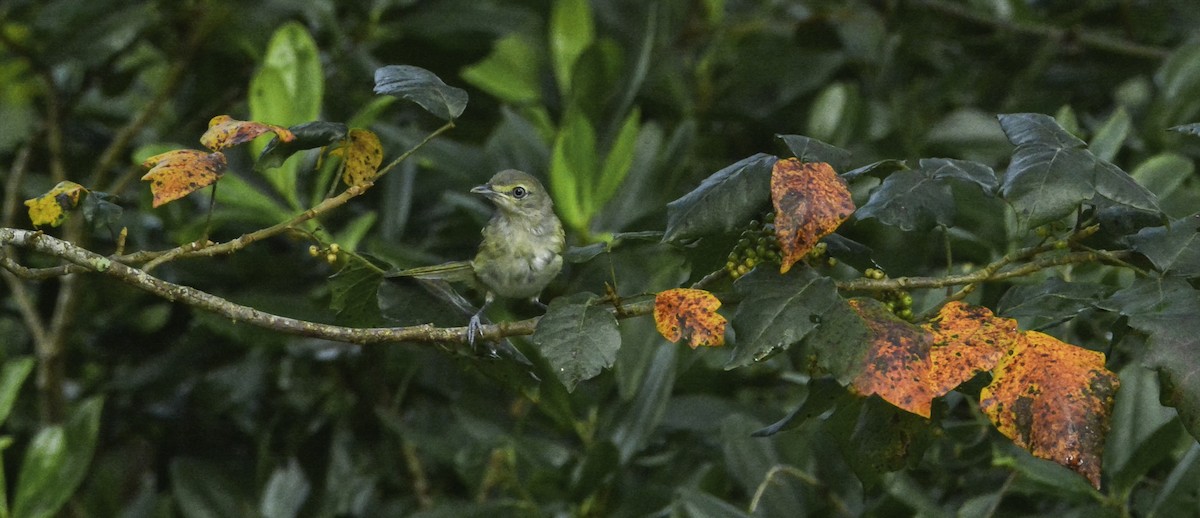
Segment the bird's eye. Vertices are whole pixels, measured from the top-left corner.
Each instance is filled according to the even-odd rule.
[[[512,196],[518,199],[524,198],[528,194],[526,189],[521,186],[517,186],[512,189]]]

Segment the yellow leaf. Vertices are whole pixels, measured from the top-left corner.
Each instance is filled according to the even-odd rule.
[[[368,185],[372,183],[383,158],[382,146],[379,139],[375,133],[365,129],[354,128],[349,131],[347,138],[348,144],[339,151],[345,161],[345,167],[343,175],[343,182],[350,186]]]
[[[218,115],[210,120],[208,130],[202,135],[200,142],[206,147],[213,151],[220,151],[252,140],[265,133],[274,132],[282,142],[290,142],[295,139],[294,134],[286,128],[254,121],[242,121],[234,119],[227,115]]]
[[[150,157],[141,164],[151,170],[142,177],[142,181],[150,181],[153,195],[153,207],[157,207],[185,196],[215,182],[222,176],[227,164],[225,155],[219,151],[211,154],[196,150],[175,150]]]
[[[79,184],[68,181],[63,181],[39,197],[23,201],[28,208],[28,213],[34,226],[49,225],[53,227],[58,227],[65,221],[66,211],[77,207],[81,198],[89,190]]]
[[[674,342],[686,338],[693,349],[699,346],[724,346],[724,334],[727,322],[725,318],[716,312],[722,303],[711,293],[705,290],[680,288],[663,291],[656,296],[654,314],[657,330],[668,340]]]
[[[783,254],[780,271],[785,274],[794,263],[802,259],[816,244],[823,237],[831,233],[852,214],[855,208],[845,181],[839,177],[829,164],[821,162],[805,163],[795,158],[777,161],[773,168],[771,180],[771,196],[775,211],[776,236]]]

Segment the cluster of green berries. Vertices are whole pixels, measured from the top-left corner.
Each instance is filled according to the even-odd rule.
[[[769,212],[762,223],[756,220],[751,222],[747,229],[743,231],[735,245],[728,255],[725,269],[733,279],[737,279],[762,263],[775,264],[781,264],[782,257],[778,241],[775,235],[774,214]]]
[[[913,297],[908,292],[901,290],[890,290],[883,293],[878,299],[885,304],[890,312],[905,320],[912,320],[914,316],[912,308],[913,304]],[[875,268],[868,268],[863,273],[864,277],[877,280],[881,280],[887,277],[886,273],[879,269]]]
[[[320,257],[323,255],[327,263],[331,265],[335,265],[339,259],[340,247],[337,243],[333,243],[325,248],[321,248],[314,244],[309,246],[309,254],[313,257]]]

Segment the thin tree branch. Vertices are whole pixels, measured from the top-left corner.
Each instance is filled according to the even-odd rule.
[[[116,258],[121,262],[136,263],[147,261],[143,268],[148,272],[164,263],[184,257],[211,257],[235,252],[253,243],[282,233],[301,223],[315,218],[326,212],[337,208],[363,193],[374,184],[369,184],[350,186],[340,194],[327,199],[287,221],[246,234],[227,242],[218,244],[198,243],[190,243],[170,250],[159,252],[142,252]],[[452,120],[431,133],[415,146],[404,153],[376,173],[376,180],[435,138],[454,127]]]
[[[943,14],[1000,30],[1062,42],[1073,41],[1081,45],[1105,52],[1152,60],[1163,60],[1170,54],[1170,49],[1133,42],[1098,32],[1081,29],[1064,29],[1052,25],[1027,22],[1017,22],[978,13],[974,10],[963,5],[942,0],[913,0],[912,5],[918,8],[926,8]]]

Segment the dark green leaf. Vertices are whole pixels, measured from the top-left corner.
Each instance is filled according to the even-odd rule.
[[[296,125],[288,128],[296,138],[289,142],[281,142],[277,135],[269,142],[258,157],[254,166],[255,170],[261,171],[281,166],[292,155],[300,151],[328,146],[346,138],[348,131],[347,125],[342,123],[315,121]]]
[[[8,417],[24,382],[32,370],[35,362],[34,358],[26,356],[14,358],[5,362],[0,372],[0,424],[4,423]]]
[[[617,351],[620,347],[620,336],[615,317],[602,305],[593,304],[598,298],[591,293],[578,293],[570,296],[560,297],[551,302],[546,313],[539,322],[531,339],[549,364],[553,373],[568,390],[573,390],[579,381],[589,379],[597,375],[604,369],[612,366]]]
[[[95,448],[103,403],[103,398],[93,397],[82,402],[74,408],[66,423],[61,426],[55,425],[42,429],[34,438],[26,454],[20,470],[13,502],[13,518],[53,517],[67,503],[88,472]]]
[[[1193,123],[1189,124],[1176,126],[1169,128],[1171,132],[1172,131],[1188,135],[1200,136],[1200,123]]]
[[[856,399],[852,404],[838,408],[827,422],[825,432],[836,440],[847,461],[864,485],[869,487],[878,484],[882,474],[898,470],[920,459],[931,438],[928,422],[925,418],[903,410],[885,401],[875,394],[865,399]]]
[[[1009,289],[1002,297],[997,306],[997,314],[1011,318],[1028,319],[1023,328],[1041,328],[1047,325],[1073,318],[1082,311],[1093,307],[1097,301],[1108,294],[1109,290],[1104,285],[1080,282],[1067,282],[1059,278],[1055,277],[1035,284],[1021,285]]]
[[[1082,203],[1099,198],[1140,210],[1159,212],[1157,201],[1151,193],[1136,183],[1126,173],[1115,166],[1098,158],[1084,147],[1084,143],[1063,129],[1049,116],[1038,114],[1008,114],[999,116],[1001,126],[1011,142],[1017,146],[1001,189],[1002,195],[1011,202],[1030,227],[1035,227],[1061,218],[1075,211]]]
[[[832,279],[820,275],[809,267],[795,267],[785,276],[770,268],[757,268],[737,280],[733,285],[736,292],[745,297],[739,304],[732,321],[736,339],[733,356],[726,365],[727,369],[745,366],[787,349],[804,338],[833,313],[845,306]]]
[[[570,492],[572,497],[578,500],[582,500],[599,490],[613,478],[620,471],[622,463],[617,448],[611,441],[596,441],[587,450],[582,462],[576,466],[571,475],[570,484]]]
[[[757,431],[751,434],[755,437],[765,437],[800,426],[819,416],[837,404],[839,400],[850,394],[844,386],[835,379],[827,377],[820,377],[809,380],[804,401],[793,411],[779,421]]]
[[[753,432],[762,427],[761,423],[745,415],[731,414],[721,420],[720,437],[725,463],[734,483],[738,484],[747,494],[754,494],[772,470],[783,463],[775,446],[774,438],[752,437]],[[766,485],[760,501],[759,512],[766,516],[802,516],[802,494],[798,489],[796,480],[776,472],[773,476],[782,478]]]
[[[899,228],[904,231],[927,230],[937,225],[948,226],[952,224],[955,211],[954,201],[949,185],[928,176],[921,170],[904,170],[888,175],[880,186],[873,191],[868,202],[856,211],[856,217],[860,219],[876,218],[882,223]]]
[[[119,226],[119,222],[123,214],[123,208],[116,203],[118,197],[108,193],[96,191],[88,191],[82,200],[81,207],[84,218],[93,229],[109,229],[115,231]]]
[[[657,429],[670,399],[676,376],[677,348],[658,344],[643,344],[654,346],[649,367],[642,379],[642,383],[629,403],[623,404],[615,414],[617,421],[612,428],[610,440],[616,445],[621,463],[626,463],[637,453],[642,450]],[[654,333],[650,328],[644,330]]]
[[[1094,176],[1095,161],[1083,148],[1084,143],[1063,130],[1048,116],[1037,114],[1000,115],[1001,125],[1011,142],[1017,146],[1001,189],[1002,195],[1013,204],[1022,218],[1027,220],[1030,227],[1035,227],[1058,219],[1069,214],[1095,194],[1090,177]]]
[[[781,139],[794,156],[805,162],[824,162],[829,164],[837,171],[844,171],[848,165],[851,155],[849,151],[807,136],[797,135],[777,135],[777,138]]]
[[[1150,259],[1157,269],[1167,275],[1176,275],[1184,277],[1194,277],[1200,275],[1200,215],[1194,215],[1187,218],[1172,222],[1169,227],[1160,227],[1144,228],[1129,239],[1133,249]]]
[[[210,462],[182,457],[175,457],[170,464],[171,486],[172,494],[182,515],[186,518],[221,518],[233,516],[245,516],[256,511],[245,490],[246,484],[232,473]]]
[[[368,327],[377,325],[382,321],[378,296],[379,287],[383,277],[380,269],[364,264],[357,259],[349,258],[345,267],[329,278],[331,296],[330,307],[336,314],[338,323],[358,327]]]
[[[1161,403],[1177,408],[1181,420],[1193,437],[1200,438],[1200,359],[1196,353],[1200,338],[1200,296],[1184,279],[1177,277],[1161,278],[1143,278],[1100,303],[1099,307],[1127,316],[1130,327],[1146,333],[1149,338],[1149,349],[1143,359],[1143,365],[1159,372],[1162,389]]]
[[[919,160],[919,169],[924,172],[930,177],[936,179],[953,179],[973,183],[979,186],[985,194],[992,195],[998,186],[998,182],[995,172],[989,167],[983,164],[971,161],[942,158],[931,158]]]
[[[1153,506],[1147,516],[1152,517],[1164,517],[1171,516],[1181,509],[1195,508],[1200,505],[1200,491],[1196,491],[1200,484],[1200,443],[1194,443],[1190,449],[1173,469],[1156,495]]]
[[[1106,473],[1112,474],[1109,480],[1112,488],[1119,493],[1132,489],[1153,466],[1173,455],[1184,431],[1175,419],[1176,411],[1159,404],[1160,388],[1156,373],[1132,362],[1119,371],[1121,387],[1116,393],[1108,437],[1105,442],[1103,462]]]
[[[291,457],[286,466],[277,467],[268,481],[261,500],[259,508],[261,515],[265,518],[292,518],[297,516],[309,494],[311,485],[296,459]]]
[[[835,233],[829,235],[821,240],[827,244],[827,255],[851,266],[860,271],[870,268],[881,268],[873,259],[873,252],[871,248],[858,242]]]
[[[727,233],[744,225],[754,216],[764,211],[770,200],[770,178],[776,157],[760,153],[737,162],[709,176],[697,188],[686,195],[668,204],[668,221],[663,241],[672,242],[701,237],[708,234]]]
[[[677,490],[673,506],[682,516],[690,518],[750,518],[752,515],[729,503],[711,494],[689,487],[683,487]]]
[[[446,84],[432,72],[419,67],[404,65],[390,65],[375,70],[375,93],[381,95],[390,95],[414,102],[435,116],[448,120],[456,119],[464,111],[468,101],[468,95],[466,91]]]
[[[863,176],[873,176],[880,179],[884,179],[893,172],[909,169],[905,160],[885,159],[846,172],[841,174],[842,178],[848,182],[853,181]]]

